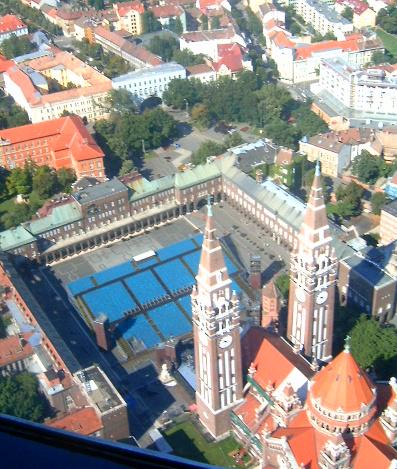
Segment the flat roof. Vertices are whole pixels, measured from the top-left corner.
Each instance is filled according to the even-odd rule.
[[[72,195],[75,199],[80,205],[86,205],[90,203],[94,202],[100,199],[114,194],[128,191],[128,189],[117,177],[112,179],[95,185],[76,192]]]
[[[112,79],[112,83],[117,83],[137,79],[152,78],[156,78],[159,74],[164,73],[180,72],[184,72],[185,68],[183,66],[176,63],[167,63],[148,68],[145,68],[127,73],[123,75],[118,76]]]

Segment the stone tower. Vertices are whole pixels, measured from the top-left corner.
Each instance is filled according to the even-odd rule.
[[[287,336],[296,348],[307,356],[324,361],[331,360],[334,313],[335,287],[337,264],[328,222],[321,184],[320,166],[317,162],[312,188],[298,239],[298,245],[291,257],[290,289],[289,296],[288,327]]]
[[[225,264],[221,246],[215,235],[214,220],[211,205],[209,204],[201,256],[198,274],[196,278],[198,286],[193,288],[192,297],[193,330],[194,338],[196,381],[196,397],[197,411],[201,422],[215,438],[219,438],[227,434],[230,430],[230,411],[234,406],[242,401],[242,378],[241,359],[239,303],[238,297],[231,289],[231,283]]]

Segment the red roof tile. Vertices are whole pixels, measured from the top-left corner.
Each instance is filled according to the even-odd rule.
[[[21,337],[14,335],[0,340],[0,367],[4,367],[10,364],[23,359],[27,358],[33,354],[33,348],[27,340],[32,334],[26,335],[26,334]]]
[[[95,411],[92,407],[86,407],[70,413],[63,417],[46,422],[51,427],[74,432],[87,436],[95,433],[102,429],[103,427],[101,420],[97,415]]]
[[[0,17],[0,34],[5,33],[7,33],[19,30],[27,27],[17,16],[13,15],[6,15],[2,17]]]
[[[184,12],[183,8],[177,5],[165,5],[163,6],[159,6],[153,7],[150,9],[156,18],[160,18],[177,17],[182,16]]]

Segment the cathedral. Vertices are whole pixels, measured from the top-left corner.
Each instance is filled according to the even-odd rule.
[[[274,321],[276,308],[274,288],[268,288],[266,292],[268,315],[262,322],[262,327],[256,325],[241,335],[238,298],[232,290],[219,241],[216,236],[212,209],[209,205],[197,282],[192,294],[193,328],[195,352],[197,414],[204,428],[215,438],[222,438],[231,431],[247,451],[259,461],[259,467],[266,468],[354,469],[373,468],[397,468],[397,452],[392,448],[397,442],[397,384],[393,377],[389,383],[374,383],[358,365],[350,351],[349,337],[341,354],[332,358],[332,344],[337,261],[333,247],[322,190],[320,170],[317,164],[313,183],[297,245],[291,256],[287,339],[274,334],[274,328],[265,327]]]

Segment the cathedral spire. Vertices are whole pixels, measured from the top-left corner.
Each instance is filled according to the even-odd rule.
[[[291,285],[289,294],[288,337],[297,349],[302,350],[306,356],[322,361],[331,359],[333,326],[335,286],[337,266],[323,194],[319,162],[317,162],[312,186],[298,237],[297,249],[291,257]]]
[[[207,216],[201,255],[198,275],[196,277],[199,292],[203,292],[210,293],[219,288],[223,289],[227,286],[231,285],[231,281],[228,275],[220,243],[216,235],[213,212],[211,202],[209,197],[207,207]]]
[[[197,288],[193,289],[191,297],[192,301],[192,311],[195,357],[197,413],[201,422],[212,435],[217,438],[226,435],[230,430],[230,410],[242,400],[242,382],[239,303],[237,295],[231,290],[232,283],[227,272],[221,245],[216,236],[213,211],[209,199],[207,211],[207,216],[199,268],[197,276]]]

